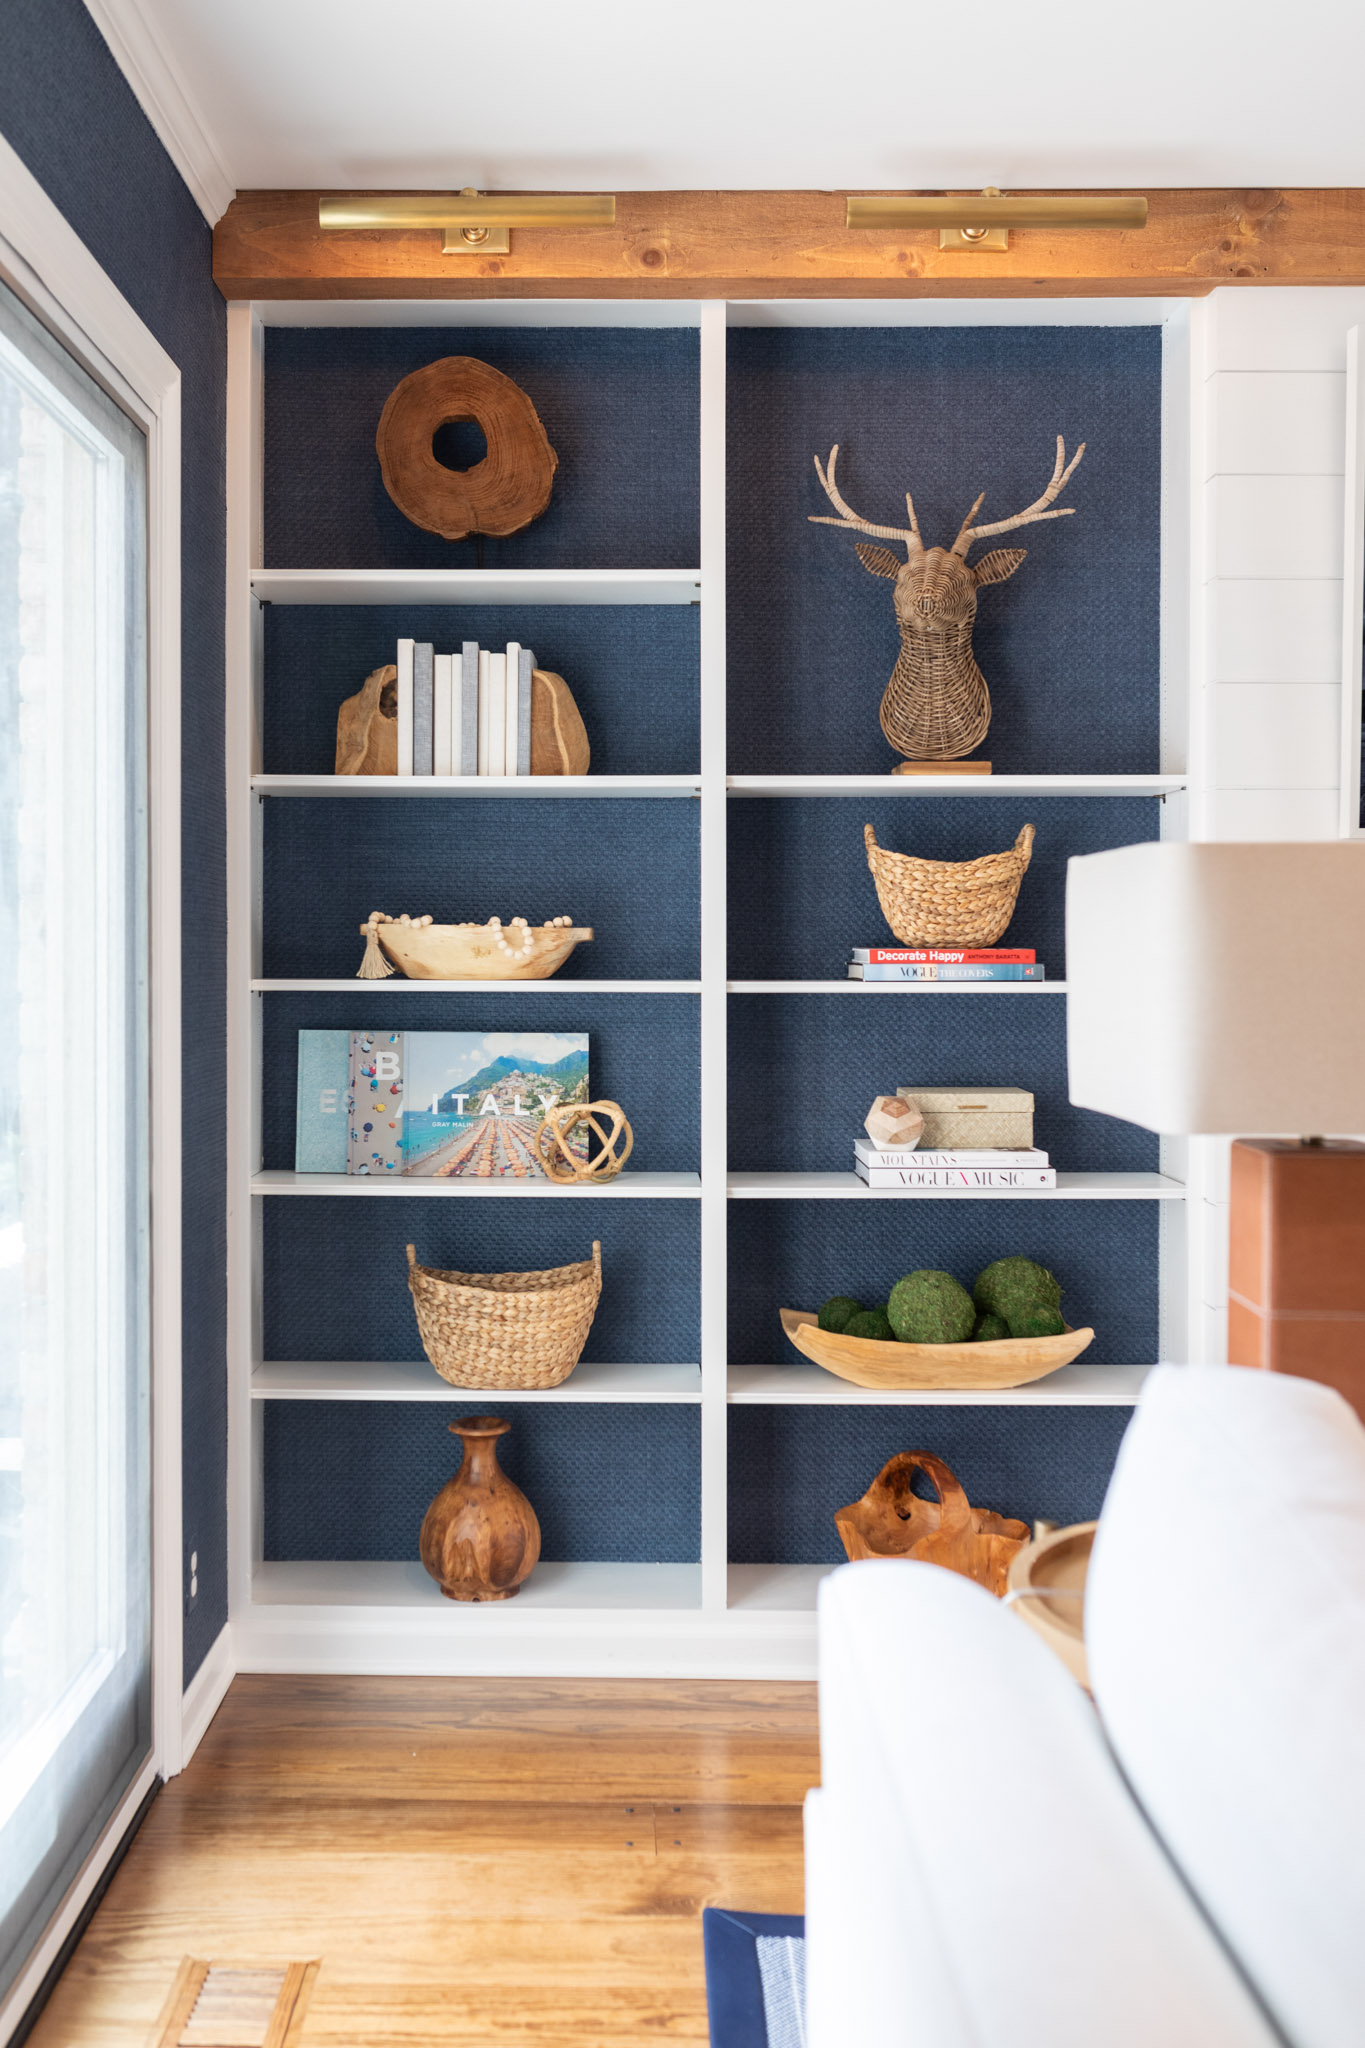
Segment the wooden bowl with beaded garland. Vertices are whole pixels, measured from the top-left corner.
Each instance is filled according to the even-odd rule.
[[[496,917],[484,923],[436,924],[430,916],[393,918],[375,912],[360,929],[368,944],[358,978],[381,979],[397,970],[407,978],[440,981],[495,981],[538,980],[553,977],[579,943],[593,940],[593,929],[576,927],[567,916],[536,926],[519,917],[506,924]]]

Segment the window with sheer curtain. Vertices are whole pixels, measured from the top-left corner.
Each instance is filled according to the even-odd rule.
[[[150,1749],[151,1591],[146,794],[146,448],[143,433],[10,293],[0,286],[0,1997],[8,1987]]]

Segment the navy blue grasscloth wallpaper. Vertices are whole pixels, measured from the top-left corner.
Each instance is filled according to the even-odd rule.
[[[634,1172],[698,1172],[699,1006],[696,995],[574,992],[572,984],[558,975],[548,989],[521,997],[406,993],[386,997],[365,981],[346,994],[272,994],[265,999],[263,1037],[263,1155],[266,1168],[292,1168],[294,1162],[297,1044],[299,1029],[401,1029],[429,1031],[588,1033],[590,1082],[594,1096],[627,1104],[636,1139],[630,1165]],[[465,1203],[458,1207],[503,1210],[505,1203]]]
[[[552,1195],[505,1200],[386,1196],[375,1200],[327,1196],[270,1200],[264,1207],[264,1355],[278,1360],[417,1360],[423,1355],[407,1281],[405,1245],[413,1242],[420,1262],[445,1270],[491,1272],[552,1267],[588,1258],[594,1239],[602,1245],[603,1291],[583,1355],[587,1361],[634,1364],[696,1362],[699,1356],[699,1230],[697,1202],[683,1197],[651,1201],[583,1198],[564,1200]]]
[[[591,749],[591,773],[599,775],[696,774],[699,764],[698,608],[691,605],[646,606],[318,607],[270,605],[265,614],[264,766],[274,774],[331,774],[334,768],[337,709],[374,668],[393,661],[399,635],[431,642],[440,652],[456,652],[466,638],[494,650],[516,637],[532,648],[540,666],[565,676],[583,717]]]
[[[182,377],[182,787],[183,1135],[184,1551],[198,1551],[198,1597],[185,1615],[184,1676],[188,1683],[226,1620],[225,1144],[224,514],[226,328],[224,303],[211,279],[211,232],[121,74],[81,0],[8,0],[0,13],[0,131],[179,367]]]
[[[732,330],[728,344],[728,528],[729,760],[731,772],[883,772],[895,759],[877,724],[881,695],[899,652],[889,582],[870,576],[853,551],[858,535],[808,523],[807,514],[833,514],[812,465],[839,443],[838,486],[857,514],[878,524],[903,525],[905,493],[911,491],[926,544],[949,547],[976,494],[985,489],[984,524],[1035,501],[1052,474],[1057,433],[1088,450],[1065,494],[1075,516],[1036,524],[995,545],[1023,545],[1029,556],[1010,581],[981,592],[974,645],[995,709],[983,755],[1001,772],[1145,772],[1157,767],[1161,342],[1159,328],[944,328]]]
[[[930,860],[963,861],[1011,848],[1024,823],[1036,827],[1032,854],[1004,944],[1034,948],[1052,980],[1065,978],[1065,866],[1070,857],[1159,837],[1161,800],[1129,798],[895,798],[743,799],[729,803],[728,836],[730,975],[736,979],[838,979],[845,974],[850,947],[898,944],[882,914],[864,843],[863,824],[872,823],[880,847]]]
[[[562,974],[582,979],[694,979],[698,971],[698,805],[692,799],[482,799],[461,801],[426,798],[271,800],[265,807],[264,971],[267,978],[355,976],[364,946],[357,927],[373,909],[455,921],[567,916],[596,933],[576,949]]]
[[[739,1199],[729,1203],[729,1344],[734,1364],[801,1364],[780,1328],[778,1308],[814,1310],[833,1293],[847,1293],[873,1307],[884,1303],[894,1282],[907,1273],[924,1268],[952,1272],[969,1290],[978,1274],[996,1258],[1018,1255],[1034,1259],[1054,1271],[1063,1287],[1062,1310],[1073,1327],[1093,1326],[1097,1336],[1085,1359],[1095,1364],[1152,1362],[1157,1357],[1157,1203],[1150,1201],[827,1200],[818,1202]],[[825,1410],[805,1410],[808,1426],[819,1431]],[[1075,1410],[1051,1410],[1063,1429]]]
[[[1062,1172],[1155,1172],[1160,1141],[1137,1126],[1072,1106],[1067,1092],[1065,1002],[1055,996],[972,994],[860,994],[730,997],[728,1129],[730,1166],[737,1171],[844,1172],[852,1169],[853,1147],[873,1097],[901,1086],[1023,1087],[1035,1096],[1035,1140]],[[791,1113],[773,1114],[774,1101],[794,1105]],[[1155,1286],[1155,1268],[1143,1277]]]
[[[845,1556],[832,1520],[835,1510],[859,1499],[889,1457],[900,1450],[929,1449],[944,1459],[959,1478],[973,1504],[1028,1521],[1042,1517],[1062,1525],[1097,1517],[1121,1437],[1133,1411],[1124,1408],[834,1407],[815,1409],[746,1406],[730,1410],[729,1549],[733,1562],[842,1562]]]
[[[522,533],[481,543],[484,567],[693,568],[698,562],[699,434],[698,336],[696,329],[271,329],[267,333],[265,361],[265,561],[269,567],[474,567],[480,551],[475,538],[452,543],[410,524],[388,497],[377,464],[374,433],[392,388],[411,372],[443,357],[469,355],[491,364],[522,386],[533,402],[560,462],[548,511]],[[482,451],[466,432],[450,455],[455,466],[468,466]]]
[[[532,1501],[541,1526],[543,1559],[695,1563],[699,1555],[699,1409],[694,1405],[551,1404],[521,1403],[507,1409],[513,1428],[499,1444],[500,1464]],[[467,1399],[451,1405],[269,1403],[265,1438],[266,1556],[278,1559],[414,1559],[424,1510],[459,1464],[459,1446],[445,1425],[476,1410]]]

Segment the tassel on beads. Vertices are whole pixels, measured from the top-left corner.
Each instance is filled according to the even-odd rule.
[[[383,955],[378,942],[378,929],[381,924],[393,921],[384,914],[376,912],[358,928],[367,941],[366,949],[356,978],[373,979],[385,978],[394,974],[395,968]]]

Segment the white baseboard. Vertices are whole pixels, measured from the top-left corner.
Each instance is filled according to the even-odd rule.
[[[225,1624],[184,1693],[182,1703],[182,1747],[180,1769],[189,1763],[223,1700],[237,1670],[233,1652],[233,1634],[230,1624]]]
[[[257,1605],[250,1606],[233,1624],[236,1667],[242,1672],[339,1675],[633,1678],[646,1677],[745,1680],[810,1680],[816,1677],[816,1616],[811,1612],[711,1619],[700,1615],[554,1616],[516,1626],[504,1608],[476,1608],[474,1628],[432,1627],[408,1611]],[[491,1615],[499,1625],[493,1629],[477,1625]]]

